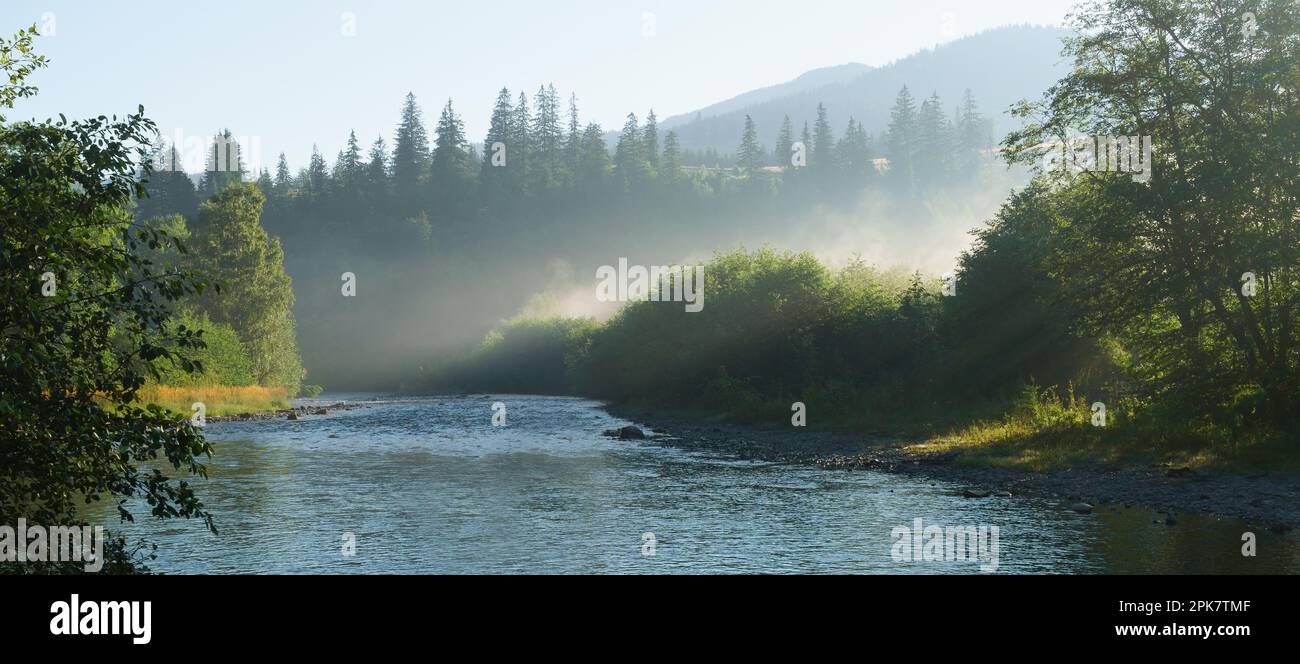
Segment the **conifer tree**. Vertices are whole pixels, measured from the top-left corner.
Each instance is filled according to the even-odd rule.
[[[462,120],[455,113],[452,100],[448,99],[439,119],[435,132],[435,148],[431,165],[431,182],[435,199],[444,210],[456,214],[464,213],[472,178],[472,169],[468,142],[465,136]]]
[[[991,132],[989,124],[980,112],[973,93],[969,88],[964,91],[962,106],[959,110],[955,140],[958,150],[955,167],[959,169],[963,178],[973,178],[977,177],[986,161],[982,155],[991,145]]]
[[[513,109],[511,92],[503,86],[498,94],[490,120],[488,132],[485,138],[480,171],[480,190],[485,201],[492,205],[502,203],[506,192],[512,189],[510,181],[514,172],[511,160],[513,148],[511,144],[512,136]]]
[[[389,173],[388,169],[389,157],[384,139],[380,136],[373,143],[368,155],[368,161],[365,167],[365,186],[369,197],[374,201],[382,200],[387,198],[389,182]]]
[[[774,158],[778,167],[789,168],[791,164],[793,152],[793,136],[790,116],[786,114],[776,140],[774,152]]]
[[[329,176],[326,163],[316,146],[314,144],[306,174],[306,185],[309,196],[315,198],[323,197],[327,192]]]
[[[199,188],[202,197],[207,198],[216,195],[229,185],[242,182],[245,170],[240,146],[229,129],[224,129],[215,135],[206,156],[204,174]]]
[[[582,132],[579,121],[576,93],[571,93],[569,101],[568,122],[568,132],[565,145],[567,180],[571,186],[576,180],[576,175],[579,169],[579,158],[581,153],[582,139]]]
[[[761,167],[762,150],[758,142],[756,129],[752,119],[747,113],[745,120],[741,143],[737,151],[737,159],[736,164],[744,177],[753,177],[758,174]]]
[[[512,177],[510,183],[516,195],[522,196],[528,193],[529,177],[534,167],[533,161],[533,138],[531,134],[531,114],[526,93],[520,92],[515,106],[512,111],[509,126],[507,146],[508,166]]]
[[[826,175],[832,172],[834,168],[834,136],[827,117],[827,112],[824,104],[819,103],[817,109],[817,118],[814,126],[813,141],[811,148],[810,165],[813,171]]]
[[[914,191],[916,186],[915,157],[917,149],[916,107],[908,87],[904,85],[896,97],[896,101],[891,111],[889,124],[886,137],[886,145],[888,153],[890,176],[908,192]]]
[[[578,177],[578,182],[581,189],[588,193],[601,189],[609,176],[611,166],[602,129],[599,124],[593,122],[588,124],[584,130],[582,138],[582,147]]]
[[[652,108],[648,113],[643,130],[643,153],[649,165],[650,172],[654,173],[658,170],[659,162],[659,143],[657,118]]]
[[[285,153],[281,152],[278,157],[274,182],[276,189],[283,194],[292,186],[292,176]]]
[[[427,173],[430,151],[427,130],[423,120],[422,112],[413,93],[407,93],[395,137],[391,170],[396,195],[408,210],[420,204],[420,190]]]
[[[532,131],[536,153],[533,188],[538,191],[549,191],[558,182],[562,159],[562,144],[563,136],[559,117],[558,96],[553,85],[547,87],[540,87],[536,97],[537,111],[534,117]]]
[[[645,179],[648,169],[648,164],[643,153],[643,138],[640,131],[637,118],[634,113],[629,113],[616,147],[614,161],[615,171],[621,187],[625,191],[629,191],[639,186]]]
[[[355,186],[359,182],[364,169],[361,159],[361,151],[355,130],[351,130],[345,149],[341,152],[336,167],[338,174],[338,179],[349,187]]]
[[[682,175],[682,167],[681,155],[676,131],[670,130],[665,137],[663,153],[660,169],[660,177],[669,182],[676,182]]]
[[[923,102],[917,115],[916,128],[915,173],[919,183],[924,183],[928,186],[941,186],[947,183],[949,175],[949,159],[951,152],[950,130],[947,118],[937,93],[933,93],[931,97]]]

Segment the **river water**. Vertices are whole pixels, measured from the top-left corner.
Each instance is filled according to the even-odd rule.
[[[152,519],[142,504],[125,532],[158,542],[158,558],[149,566],[165,573],[749,573],[975,574],[1058,573],[1300,573],[1300,538],[1255,529],[1257,556],[1242,556],[1242,521],[1184,514],[1172,528],[1150,509],[1103,508],[1088,516],[1071,513],[1054,501],[1029,497],[966,499],[958,484],[872,471],[839,471],[738,459],[647,442],[606,439],[600,431],[626,424],[584,399],[507,395],[383,400],[367,395],[325,395],[304,405],[356,400],[367,406],[303,419],[210,423],[205,431],[217,452],[209,465],[209,479],[194,482],[221,531],[215,536],[194,521]],[[897,528],[915,529],[917,518],[925,526],[984,528],[985,537],[965,540],[970,554],[986,553],[985,559],[957,559],[961,542],[953,541],[953,554],[925,557],[923,545],[909,558],[902,541],[923,543]],[[505,403],[506,427],[492,426],[494,402]]]

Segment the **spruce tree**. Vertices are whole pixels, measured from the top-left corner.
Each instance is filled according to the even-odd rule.
[[[278,157],[274,182],[276,189],[283,195],[292,185],[292,175],[290,171],[285,153],[281,152]]]
[[[441,208],[454,214],[462,214],[469,199],[467,192],[472,179],[470,154],[461,119],[455,113],[452,100],[448,99],[439,119],[435,132],[435,147],[431,167],[431,182],[434,196]]]
[[[774,154],[776,165],[788,169],[791,165],[793,153],[793,142],[794,142],[790,117],[786,114],[776,140]]]
[[[339,173],[341,181],[349,187],[353,187],[359,182],[364,171],[364,167],[361,160],[361,151],[355,130],[351,130],[349,136],[346,147],[341,153],[336,167]]]
[[[817,115],[813,135],[813,144],[811,148],[810,165],[813,171],[826,175],[832,172],[834,168],[834,136],[828,120],[825,106],[819,102],[817,109]]]
[[[949,159],[951,152],[950,128],[942,103],[936,92],[931,97],[923,102],[917,115],[916,128],[915,172],[918,182],[930,186],[942,186],[948,182],[949,172]]]
[[[639,186],[645,179],[648,169],[648,163],[645,158],[643,150],[643,138],[640,131],[637,118],[634,113],[629,113],[616,147],[614,160],[615,172],[621,187],[625,191],[629,191]]]
[[[216,134],[206,156],[204,175],[201,180],[200,191],[202,197],[206,198],[216,195],[229,185],[242,182],[245,170],[240,146],[229,129],[224,129]]]
[[[503,87],[498,94],[490,120],[488,132],[485,138],[480,171],[480,182],[481,196],[490,206],[504,203],[504,197],[513,187],[509,184],[514,172],[511,160],[513,156],[512,135],[512,118],[513,110],[511,91]],[[502,158],[506,161],[501,165]]]
[[[751,177],[757,175],[762,165],[762,150],[758,142],[756,129],[752,119],[747,113],[745,120],[741,143],[737,151],[737,159],[736,164],[744,177]]]
[[[659,144],[657,118],[652,108],[648,113],[643,130],[643,153],[649,165],[651,173],[657,172],[659,164]]]
[[[428,136],[421,110],[413,93],[408,93],[402,108],[401,117],[396,133],[392,159],[391,171],[396,195],[404,209],[411,212],[422,203],[421,188],[427,173],[430,151]]]
[[[971,90],[966,88],[955,131],[958,154],[954,160],[962,178],[969,179],[977,178],[986,162],[982,152],[990,148],[991,132],[989,124],[979,111],[978,105]]]
[[[365,188],[368,196],[373,202],[387,199],[389,180],[389,157],[384,139],[380,136],[373,143],[368,155],[368,161],[365,167]]]
[[[528,192],[529,178],[533,168],[533,138],[531,132],[531,114],[526,94],[520,92],[515,106],[511,112],[507,142],[508,165],[511,175],[510,185],[517,196],[525,196]]]
[[[609,174],[611,166],[605,143],[604,133],[599,124],[593,122],[587,125],[583,133],[578,178],[579,187],[588,194],[598,191],[604,186]]]
[[[567,180],[570,186],[576,181],[576,176],[579,169],[579,157],[581,153],[582,137],[581,128],[579,124],[579,119],[576,93],[571,93],[569,101],[568,122],[568,133],[565,144],[565,152]]]
[[[534,162],[533,185],[536,191],[550,191],[558,181],[562,160],[562,144],[563,136],[559,117],[558,96],[553,85],[547,87],[540,87],[536,96],[537,110],[533,120],[532,132],[536,155]]]
[[[914,191],[916,186],[915,157],[917,149],[917,123],[915,103],[907,86],[903,86],[898,94],[890,115],[890,120],[886,137],[886,145],[888,153],[890,177],[907,193]]]
[[[306,176],[306,184],[309,196],[318,199],[326,195],[329,184],[329,177],[326,162],[314,144]]]
[[[670,130],[665,137],[663,152],[663,157],[660,168],[660,178],[673,183],[682,176],[682,160],[676,131]]]

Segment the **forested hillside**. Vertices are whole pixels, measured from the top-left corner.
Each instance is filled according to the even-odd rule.
[[[521,312],[603,314],[589,296],[588,274],[623,255],[656,264],[708,257],[708,247],[734,248],[758,238],[788,246],[815,249],[846,260],[868,252],[873,260],[947,268],[966,231],[1018,180],[990,152],[990,123],[972,90],[965,91],[954,113],[938,97],[916,98],[906,86],[890,92],[891,120],[883,136],[873,136],[853,118],[836,127],[825,104],[812,104],[815,121],[805,128],[783,120],[775,143],[763,143],[752,119],[734,136],[736,158],[719,169],[687,166],[676,132],[660,130],[652,112],[628,115],[613,150],[606,149],[604,127],[582,119],[576,95],[562,96],[549,84],[531,94],[500,89],[483,152],[474,149],[451,100],[442,104],[431,130],[414,95],[403,101],[394,135],[364,141],[352,131],[344,149],[330,161],[318,153],[296,170],[281,156],[274,172],[246,173],[229,129],[215,137],[208,170],[195,179],[177,169],[174,146],[159,146],[154,156],[165,168],[148,182],[149,197],[139,200],[138,216],[199,215],[195,207],[233,181],[253,180],[266,200],[261,222],[284,249],[285,266],[294,283],[295,311],[308,382],[337,387],[414,387],[434,357],[469,346],[499,321]],[[344,296],[341,289],[344,273],[355,275],[355,296]],[[219,155],[233,167],[226,172],[212,168]]]
[[[1065,29],[1033,26],[1009,26],[959,39],[876,68],[848,65],[820,70],[785,84],[753,92],[694,111],[665,118],[663,127],[677,131],[682,147],[692,153],[729,154],[748,114],[759,127],[759,139],[766,144],[775,141],[782,118],[789,115],[795,127],[816,122],[815,106],[822,102],[829,110],[829,121],[836,127],[843,126],[851,116],[870,133],[879,134],[888,126],[891,98],[905,84],[922,100],[934,94],[947,102],[943,110],[951,115],[968,87],[977,91],[997,136],[1017,127],[1016,121],[1004,112],[1015,102],[1044,90],[1068,71],[1068,61],[1061,56],[1061,39],[1069,34]]]

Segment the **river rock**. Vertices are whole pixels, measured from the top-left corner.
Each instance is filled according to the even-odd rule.
[[[970,498],[985,498],[989,496],[989,492],[977,491],[968,489],[963,491],[963,497]]]
[[[604,430],[603,435],[620,439],[645,439],[646,437],[643,431],[633,425],[629,425],[616,429]]]
[[[1077,502],[1070,505],[1069,509],[1077,513],[1083,514],[1087,514],[1092,512],[1094,508],[1092,505],[1084,502]]]
[[[295,420],[293,421],[299,420],[299,415],[295,412],[290,412],[286,418],[288,420]]]

